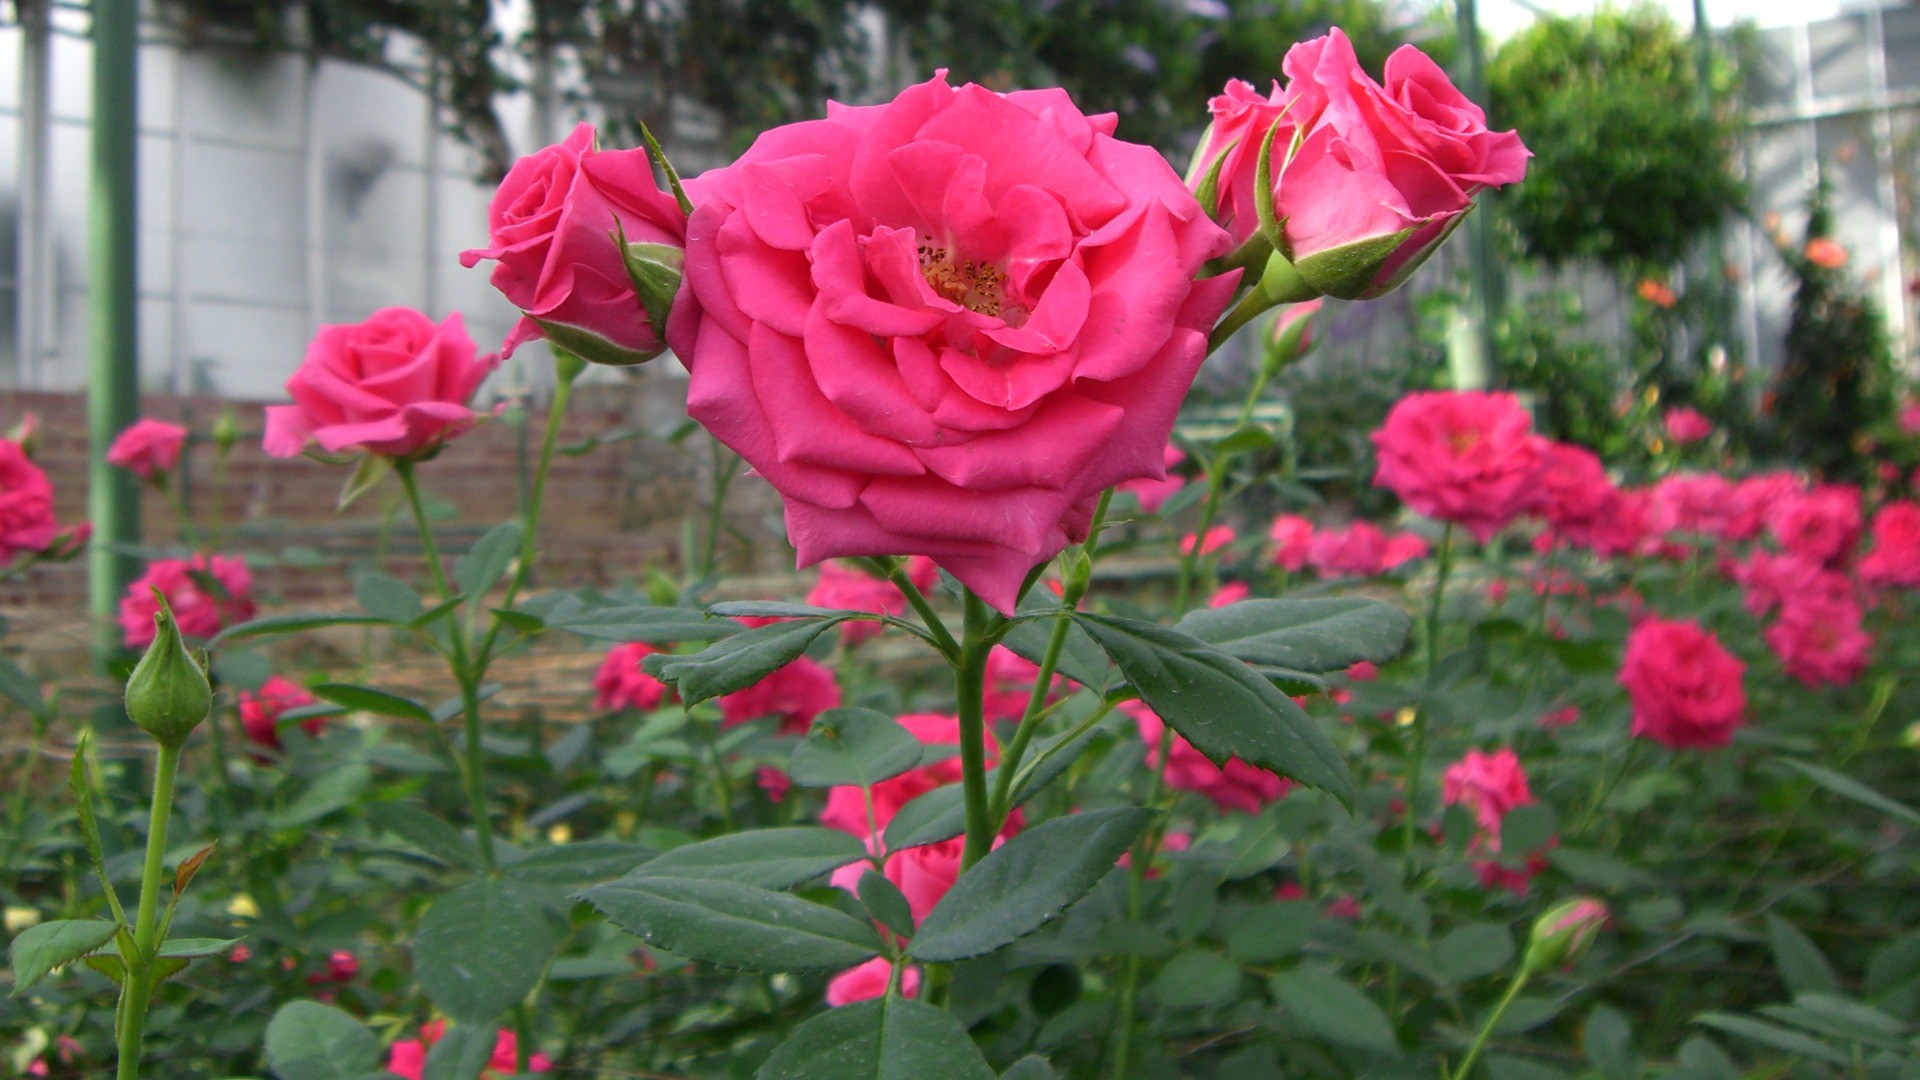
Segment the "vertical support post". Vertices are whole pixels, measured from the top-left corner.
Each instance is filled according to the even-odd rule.
[[[94,0],[90,207],[89,217],[90,337],[88,412],[90,447],[88,510],[95,531],[89,554],[90,610],[95,628],[95,662],[106,663],[122,651],[114,617],[119,597],[132,577],[133,559],[124,549],[139,540],[138,493],[133,475],[106,465],[105,453],[113,438],[136,418],[138,409],[137,262],[137,83],[139,0]]]
[[[1469,267],[1469,292],[1463,313],[1467,325],[1455,336],[1452,352],[1469,350],[1456,356],[1452,364],[1458,390],[1485,387],[1497,357],[1493,333],[1495,317],[1503,309],[1503,282],[1496,266],[1491,221],[1486,207],[1480,207],[1469,216],[1466,226]],[[1460,47],[1460,86],[1472,100],[1484,106],[1488,103],[1484,59],[1477,14],[1477,0],[1456,0],[1456,24]],[[1462,378],[1473,380],[1472,385],[1461,385]]]
[[[51,34],[49,0],[21,0],[18,6],[22,35],[22,52],[20,78],[21,124],[19,139],[20,200],[16,266],[16,378],[19,388],[38,388],[41,384],[40,366],[43,355],[42,323],[51,284],[45,255],[49,158],[49,83]]]

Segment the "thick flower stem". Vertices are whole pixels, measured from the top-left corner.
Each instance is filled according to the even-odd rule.
[[[174,788],[181,747],[161,745],[158,754],[140,896],[133,929],[133,955],[122,955],[125,972],[119,1016],[117,1077],[121,1080],[134,1080],[139,1073],[145,1019],[155,982],[153,967],[159,948],[159,897],[164,884],[163,862]]]
[[[985,756],[984,688],[986,658],[995,641],[990,628],[994,617],[985,603],[970,588],[965,592],[963,634],[954,674],[958,712],[963,791],[966,817],[966,829],[961,872],[978,863],[990,850],[994,829],[988,798]]]
[[[1433,690],[1439,655],[1439,637],[1443,599],[1451,568],[1454,526],[1449,522],[1444,529],[1436,560],[1436,578],[1424,625],[1425,673],[1425,692],[1430,698]],[[1431,701],[1423,701],[1414,713],[1412,746],[1409,754],[1405,781],[1406,799],[1406,815],[1403,828],[1403,848],[1411,870],[1420,791],[1427,740],[1427,722]]]
[[[1517,973],[1503,996],[1479,1031],[1459,1066],[1452,1074],[1452,1080],[1469,1080],[1474,1066],[1492,1033],[1529,980],[1530,973],[1523,969]]]
[[[874,562],[877,567],[901,592],[915,612],[920,616],[935,644],[951,664],[958,665],[961,655],[961,647],[920,589],[913,583],[902,564],[896,559],[881,559]]]

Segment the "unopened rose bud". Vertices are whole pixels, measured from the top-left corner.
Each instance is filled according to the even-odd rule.
[[[1315,340],[1312,330],[1314,318],[1324,302],[1321,298],[1287,306],[1278,313],[1263,344],[1263,369],[1268,379],[1302,359],[1312,350]]]
[[[1606,906],[1598,900],[1583,897],[1563,902],[1544,913],[1535,924],[1530,934],[1529,945],[1523,961],[1523,972],[1530,974],[1571,963],[1585,953],[1592,940],[1609,920],[1610,914]]]
[[[7,434],[8,439],[18,445],[23,453],[30,459],[35,456],[38,448],[38,435],[40,423],[37,414],[28,411]]]
[[[188,652],[164,595],[157,589],[153,590],[159,607],[154,617],[156,626],[154,639],[128,679],[124,701],[128,716],[164,747],[179,747],[210,711],[212,693],[203,665]]]
[[[211,437],[220,455],[226,455],[236,443],[239,435],[237,417],[232,409],[223,409],[212,426]]]

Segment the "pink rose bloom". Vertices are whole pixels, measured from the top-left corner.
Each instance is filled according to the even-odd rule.
[[[1715,473],[1682,472],[1668,475],[1653,487],[1651,507],[1654,527],[1663,534],[1693,534],[1732,540],[1739,539],[1739,526],[1748,503],[1740,487],[1728,478]]]
[[[1320,290],[1351,299],[1381,295],[1402,281],[1444,238],[1481,190],[1520,181],[1530,155],[1515,132],[1489,132],[1482,109],[1462,95],[1433,61],[1414,46],[1402,46],[1385,63],[1383,86],[1363,71],[1347,37],[1336,27],[1328,35],[1292,46],[1281,65],[1289,81],[1284,93],[1277,88],[1265,104],[1255,104],[1251,86],[1229,86],[1227,120],[1216,105],[1216,132],[1200,160],[1207,164],[1222,135],[1244,130],[1238,151],[1221,172],[1220,200],[1236,240],[1246,239],[1258,225],[1250,215],[1259,144],[1271,122],[1269,112],[1284,105],[1288,110],[1273,153],[1274,212],[1282,227],[1285,253],[1297,263],[1354,244],[1402,236],[1392,252],[1357,279],[1347,266],[1323,282],[1310,266],[1302,272]],[[1289,161],[1286,154],[1297,130],[1306,134]]]
[[[1443,802],[1447,805],[1461,805],[1472,811],[1479,826],[1491,839],[1492,850],[1498,850],[1498,838],[1505,818],[1513,809],[1535,802],[1517,755],[1511,748],[1502,748],[1491,755],[1470,749],[1463,759],[1449,766],[1443,776]]]
[[[985,673],[984,716],[989,721],[1016,721],[1022,718],[1039,672],[1039,665],[1020,656],[1003,645],[996,645],[988,654]],[[1057,700],[1065,691],[1067,684],[1064,678],[1056,674],[1047,701]]]
[[[285,385],[295,404],[267,407],[263,447],[271,457],[296,457],[313,441],[328,453],[359,452],[401,459],[426,458],[472,426],[476,418],[469,404],[477,388],[498,363],[497,355],[479,356],[458,312],[438,324],[411,308],[391,307],[378,311],[362,323],[323,326],[309,346],[305,360]]]
[[[280,716],[290,710],[316,704],[318,700],[301,685],[280,676],[271,676],[255,691],[243,691],[238,696],[238,709],[243,728],[249,740],[262,747],[276,750],[281,746],[278,725]],[[301,726],[309,735],[317,736],[325,725],[325,717],[315,716],[302,721]]]
[[[390,1049],[387,1071],[409,1080],[422,1080],[429,1049],[445,1035],[446,1025],[443,1020],[435,1020],[423,1025],[420,1040],[397,1040]],[[493,1052],[486,1067],[481,1074],[482,1080],[500,1080],[518,1074],[518,1051],[517,1036],[511,1029],[499,1029]],[[537,1074],[552,1071],[552,1062],[545,1054],[535,1053],[528,1057],[528,1070]]]
[[[638,294],[619,243],[661,245],[665,258],[677,264],[685,233],[685,216],[674,196],[658,189],[646,150],[598,151],[593,125],[580,123],[565,141],[517,160],[488,207],[493,247],[464,251],[459,260],[469,269],[483,259],[498,260],[489,280],[523,315],[502,347],[506,358],[524,341],[544,337],[589,361],[618,365],[640,364],[664,349],[660,331],[666,312],[649,312]]]
[[[1768,532],[1784,550],[1823,564],[1833,564],[1844,560],[1856,545],[1863,530],[1859,490],[1851,485],[1821,484],[1804,493],[1787,496],[1775,504],[1767,520]]]
[[[1677,445],[1688,445],[1705,439],[1712,434],[1713,426],[1705,416],[1696,410],[1688,407],[1676,407],[1666,410],[1663,420],[1666,434]]]
[[[732,726],[769,715],[780,720],[779,729],[782,734],[804,735],[819,713],[841,705],[842,696],[833,671],[809,657],[801,656],[750,686],[718,698],[723,726]]]
[[[1580,719],[1580,708],[1576,705],[1570,705],[1544,713],[1537,719],[1538,726],[1550,729],[1571,726]]]
[[[1291,572],[1297,572],[1307,566],[1314,530],[1313,524],[1306,518],[1294,515],[1282,515],[1275,518],[1268,532],[1269,539],[1275,544],[1273,563]]]
[[[1291,784],[1286,779],[1233,757],[1219,767],[1177,733],[1172,735],[1164,768],[1160,760],[1159,744],[1165,728],[1164,722],[1146,704],[1135,699],[1118,707],[1134,719],[1141,738],[1147,747],[1146,764],[1149,769],[1161,769],[1164,781],[1171,788],[1198,793],[1211,801],[1222,810],[1255,813],[1284,796]]]
[[[1544,469],[1541,476],[1545,496],[1540,511],[1555,536],[1569,543],[1585,546],[1600,532],[1604,531],[1617,512],[1620,497],[1598,456],[1588,449],[1572,444],[1553,442],[1546,448]]]
[[[181,632],[188,637],[210,638],[224,628],[253,618],[258,609],[251,593],[253,577],[244,559],[238,556],[196,554],[188,559],[160,559],[149,564],[144,574],[131,584],[119,604],[118,618],[127,647],[142,650],[155,639],[154,615],[160,610],[152,590],[156,588],[165,595]]]
[[[30,460],[18,444],[10,440],[0,439],[0,564],[11,563],[19,554],[43,552],[55,543],[60,531],[54,515],[52,486],[45,473]]]
[[[1382,557],[1380,567],[1381,572],[1390,572],[1409,562],[1427,557],[1430,552],[1429,543],[1418,534],[1409,532],[1399,532],[1389,536]]]
[[[1756,618],[1799,597],[1813,595],[1844,600],[1851,596],[1852,589],[1845,577],[1809,559],[1791,553],[1779,554],[1756,550],[1742,563],[1732,563],[1730,576],[1745,589],[1744,608]]]
[[[641,664],[645,656],[661,651],[654,646],[641,641],[616,645],[607,652],[593,679],[596,694],[594,708],[603,712],[624,709],[647,712],[657,709],[668,692],[665,685],[642,669]]]
[[[1188,555],[1193,554],[1197,543],[1200,555],[1210,555],[1232,543],[1238,538],[1231,526],[1220,525],[1209,528],[1203,537],[1198,537],[1194,534],[1188,534],[1181,539],[1181,554]]]
[[[1857,565],[1862,580],[1874,585],[1920,588],[1920,502],[1905,500],[1887,503],[1875,513],[1871,524],[1872,549]]]
[[[1738,541],[1751,539],[1760,535],[1776,503],[1802,492],[1807,488],[1800,478],[1792,473],[1776,471],[1748,476],[1737,482],[1734,509],[1724,528],[1725,539]]]
[[[1903,432],[1910,435],[1920,435],[1920,400],[1909,399],[1903,406],[1898,415],[1898,425]]]
[[[1208,103],[1211,120],[1194,161],[1194,170],[1187,180],[1195,189],[1215,167],[1219,166],[1216,204],[1205,209],[1232,234],[1236,243],[1242,242],[1259,230],[1256,197],[1257,167],[1261,144],[1276,123],[1284,124],[1275,138],[1270,162],[1276,180],[1298,118],[1290,115],[1283,92],[1276,80],[1270,94],[1263,96],[1251,83],[1234,78]]]
[[[906,596],[891,582],[834,561],[821,563],[816,583],[806,596],[806,603],[822,607],[897,615],[907,608]],[[857,620],[840,623],[839,631],[843,642],[851,647],[881,634],[884,628],[879,622]]]
[[[328,955],[326,970],[308,975],[306,980],[309,985],[321,986],[331,983],[344,983],[352,981],[359,973],[360,965],[356,955],[347,950],[335,950]]]
[[[1212,608],[1226,607],[1246,599],[1250,594],[1250,587],[1244,582],[1229,582],[1217,589],[1207,600],[1207,607]]]
[[[1166,501],[1186,485],[1186,480],[1172,471],[1185,460],[1184,452],[1172,445],[1168,445],[1163,452],[1164,478],[1143,478],[1124,481],[1117,486],[1117,491],[1134,493],[1144,513],[1157,514]]]
[[[1745,719],[1744,665],[1723,647],[1715,636],[1691,621],[1648,618],[1635,627],[1628,637],[1619,682],[1627,689],[1632,705],[1632,734],[1677,749],[1723,747]]]
[[[156,419],[146,418],[135,422],[116,437],[107,451],[106,459],[110,465],[130,471],[144,481],[151,481],[172,471],[177,465],[188,436],[187,428]]]
[[[830,979],[825,996],[826,1003],[833,1008],[884,996],[892,977],[893,967],[891,961],[883,956],[879,956],[841,973]],[[902,997],[916,998],[921,984],[921,973],[918,967],[909,965],[901,973],[899,991]]]
[[[1389,539],[1379,528],[1365,521],[1356,521],[1344,529],[1324,529],[1316,533],[1310,542],[1307,561],[1323,579],[1350,576],[1368,577],[1384,571]]]
[[[1858,604],[1848,598],[1811,594],[1791,598],[1783,605],[1778,620],[1764,632],[1764,638],[1789,675],[1811,687],[1848,685],[1870,664],[1874,637],[1863,628],[1864,615]]]
[[[1345,672],[1346,677],[1352,682],[1366,682],[1377,681],[1379,674],[1379,669],[1374,663],[1363,660],[1351,665]]]
[[[702,175],[690,185],[697,207],[688,224],[685,282],[668,323],[668,341],[691,370],[687,411],[779,489],[801,566],[838,556],[924,553],[1005,614],[1028,571],[1083,536],[1099,493],[1124,480],[1161,477],[1171,424],[1204,355],[1207,335],[1237,286],[1237,274],[1196,280],[1198,270],[1230,245],[1155,149],[1112,139],[1113,115],[1087,117],[1058,89],[997,94],[975,84],[952,89],[941,74],[880,106],[832,106],[827,118],[768,130],[731,166]]]
[[[1374,483],[1392,490],[1415,511],[1434,519],[1460,524],[1484,543],[1518,516],[1539,506],[1546,441],[1531,431],[1531,419],[1517,397],[1508,393],[1472,391],[1436,391],[1410,394],[1395,405],[1380,429],[1372,434],[1379,461]]]

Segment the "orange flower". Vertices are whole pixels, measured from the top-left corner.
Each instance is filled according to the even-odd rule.
[[[1845,265],[1848,259],[1848,251],[1838,243],[1826,237],[1817,237],[1808,241],[1804,251],[1806,259],[1816,266],[1830,270],[1839,268]]]
[[[1677,304],[1677,297],[1665,284],[1648,277],[1639,283],[1637,293],[1640,298],[1663,309],[1671,309]]]

